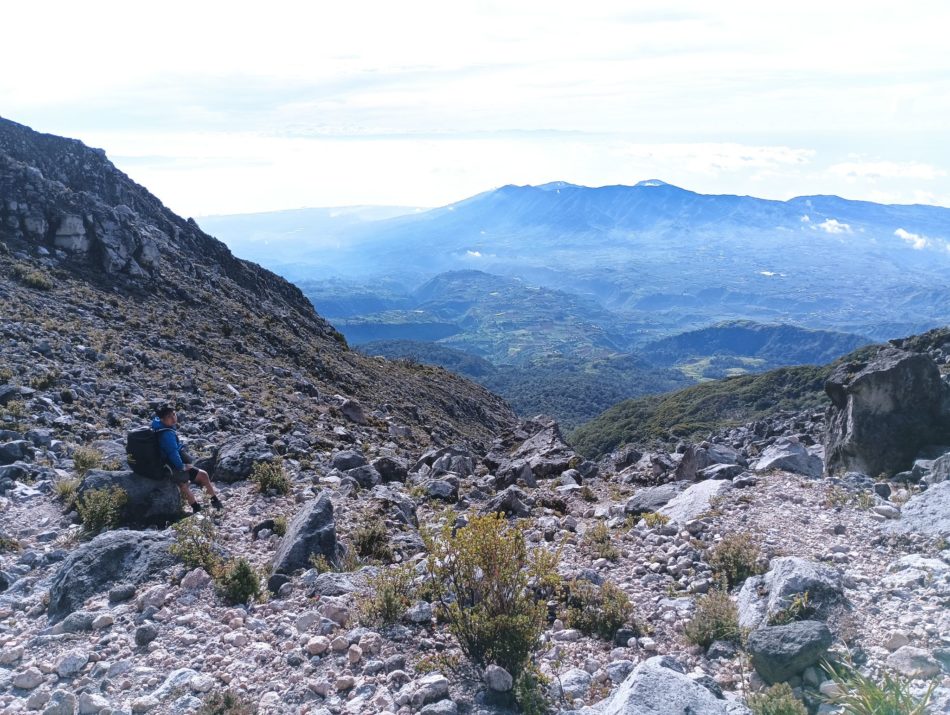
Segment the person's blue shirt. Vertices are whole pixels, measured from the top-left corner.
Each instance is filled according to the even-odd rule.
[[[164,425],[158,417],[154,417],[150,427],[155,431],[162,430],[159,434],[159,448],[169,465],[178,471],[182,471],[184,467],[180,452],[181,448],[175,428]]]

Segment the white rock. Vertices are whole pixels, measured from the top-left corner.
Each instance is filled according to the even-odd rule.
[[[13,677],[13,683],[14,687],[26,690],[31,690],[37,687],[42,683],[44,679],[43,675],[39,669],[35,667],[31,667]]]
[[[55,667],[57,674],[62,678],[69,678],[74,676],[80,672],[89,661],[89,656],[85,653],[78,651],[70,651],[58,661]]]
[[[80,715],[96,715],[102,710],[110,707],[109,701],[104,697],[98,694],[86,692],[80,695],[78,703]]]
[[[210,585],[212,580],[210,575],[203,568],[196,568],[185,575],[182,579],[181,584],[181,588],[186,591],[199,591]]]
[[[93,621],[92,626],[94,630],[102,630],[111,626],[114,624],[114,618],[110,613],[99,614]]]
[[[320,655],[327,651],[330,647],[330,643],[329,639],[323,636],[316,636],[316,637],[309,639],[306,645],[307,652],[311,655]]]

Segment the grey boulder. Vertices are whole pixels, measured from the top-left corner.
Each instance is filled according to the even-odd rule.
[[[667,516],[674,522],[683,523],[693,520],[711,509],[711,500],[722,496],[732,488],[731,482],[719,480],[712,480],[695,483],[691,485],[658,510],[662,514]]]
[[[310,501],[295,517],[288,527],[285,535],[281,540],[273,560],[273,573],[282,573],[289,574],[298,569],[309,567],[312,555],[323,555],[331,565],[337,563],[342,548],[337,544],[333,505],[328,495],[324,492],[315,499]]]
[[[747,647],[751,657],[752,664],[765,681],[771,684],[783,682],[819,661],[833,641],[833,636],[826,625],[819,621],[797,621],[786,625],[766,626],[753,631],[748,638]]]
[[[784,437],[777,440],[765,449],[759,459],[755,462],[753,469],[760,472],[772,469],[778,469],[815,478],[822,476],[824,467],[823,460],[818,456],[810,452],[807,447],[794,437]]]
[[[674,482],[663,485],[643,488],[635,493],[626,503],[624,509],[626,514],[637,516],[649,512],[655,512],[670,502],[685,489],[685,484]]]
[[[930,536],[950,537],[950,481],[943,481],[932,486],[925,491],[912,497],[901,509],[901,516],[899,520],[889,522],[886,527],[890,531],[897,533],[914,533]]]
[[[172,542],[171,536],[163,532],[121,531],[109,531],[80,546],[63,561],[51,583],[48,615],[50,623],[56,623],[72,612],[78,610],[89,597],[106,592],[116,583],[139,584],[173,565],[176,559],[167,551]]]
[[[148,525],[163,525],[168,522],[177,520],[181,515],[181,495],[178,487],[168,479],[155,480],[140,476],[131,471],[114,471],[94,470],[87,473],[77,491],[78,498],[83,499],[89,492],[117,488],[125,492],[126,500],[121,516],[121,525],[129,526]]]
[[[824,616],[831,607],[841,602],[844,597],[841,575],[837,570],[829,566],[797,557],[782,557],[771,560],[769,572],[762,576],[752,576],[745,581],[736,598],[740,625],[745,628],[754,628],[791,606],[796,597],[807,592],[810,606],[816,614]]]
[[[267,462],[275,460],[275,455],[263,436],[252,434],[239,437],[226,442],[219,450],[214,463],[212,475],[216,481],[231,482],[247,479],[251,474],[255,462]]]
[[[708,715],[725,715],[729,713],[726,701],[718,699],[712,692],[687,676],[683,671],[682,666],[669,656],[655,656],[639,664],[622,683],[611,697],[591,709],[600,715],[683,715],[689,713]]]

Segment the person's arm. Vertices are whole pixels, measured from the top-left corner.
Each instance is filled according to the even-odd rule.
[[[179,452],[178,442],[173,430],[169,429],[160,433],[159,445],[169,464],[175,469],[179,471],[183,471],[185,467]]]

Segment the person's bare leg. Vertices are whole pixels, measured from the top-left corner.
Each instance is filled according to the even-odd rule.
[[[209,475],[204,470],[200,470],[196,478],[195,482],[205,490],[210,496],[214,497],[216,494],[211,482]]]
[[[190,506],[196,504],[196,499],[192,493],[187,483],[177,484],[182,496],[185,500]]]

